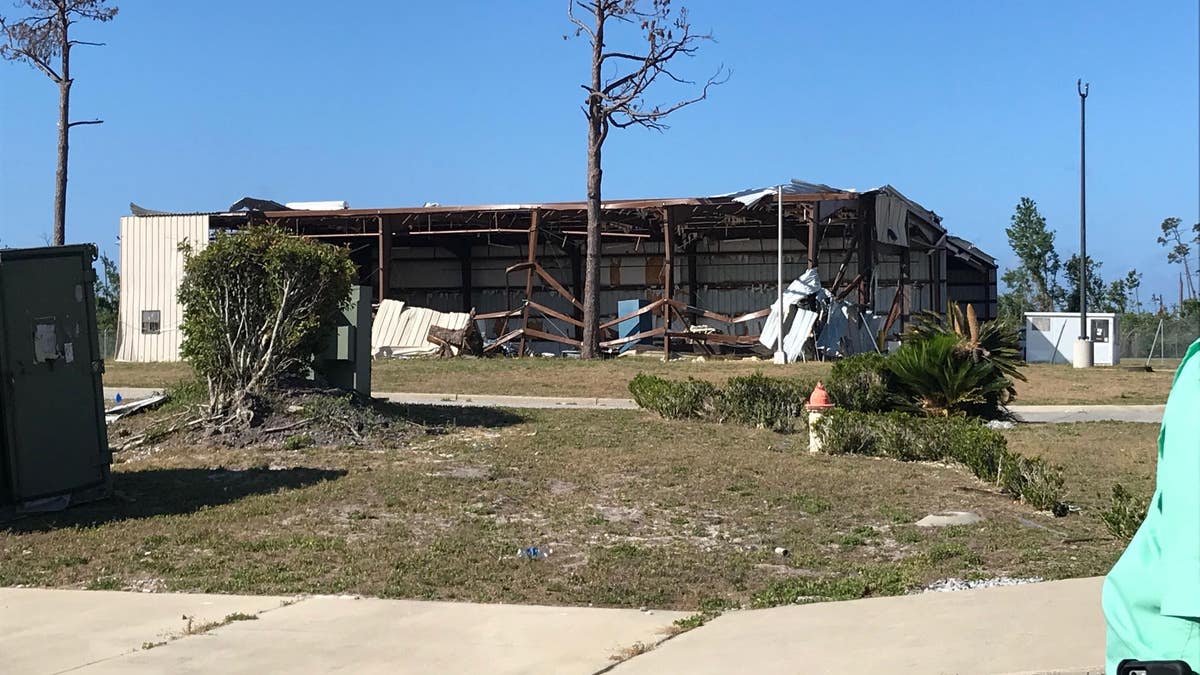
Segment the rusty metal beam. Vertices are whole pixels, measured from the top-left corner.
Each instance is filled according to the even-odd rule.
[[[668,207],[663,209],[662,215],[663,219],[662,227],[664,243],[663,286],[663,297],[665,301],[662,313],[663,326],[664,330],[669,332],[671,327],[671,303],[674,289],[673,252],[673,232],[675,220],[673,208]],[[663,341],[663,353],[665,362],[670,360],[670,338],[668,334]]]
[[[577,348],[581,346],[581,341],[574,340],[566,337],[549,333],[534,329],[525,329],[524,333],[530,337],[548,341],[552,341],[573,346]]]
[[[377,303],[386,299],[389,291],[390,272],[392,253],[392,234],[390,228],[386,227],[385,216],[378,216],[379,237],[378,288]]]
[[[546,315],[569,323],[578,327],[582,327],[582,321],[576,319],[561,313],[546,306],[531,300],[528,303],[529,307],[541,312]]]
[[[523,309],[521,307],[516,309],[500,311],[476,315],[476,319],[481,320],[485,320],[518,316],[522,313]]]
[[[609,347],[618,346],[626,343],[639,341],[639,340],[664,334],[666,331],[661,327],[639,333],[623,338],[600,342],[598,346],[605,347]]]
[[[658,310],[660,306],[666,302],[665,299],[660,298],[630,313],[611,320],[600,325],[600,329],[610,328],[622,322],[635,317]]]
[[[497,349],[502,345],[522,335],[523,333],[522,329],[516,329],[500,337],[495,341],[483,349],[485,353],[491,352]]]
[[[551,275],[543,268],[539,264],[535,266],[535,271],[549,286],[555,290],[577,308],[583,310],[583,304]]]
[[[521,328],[524,333],[528,333],[529,303],[532,298],[534,271],[537,266],[536,262],[538,239],[539,212],[535,207],[530,214],[531,219],[528,231],[528,252],[527,263],[531,266],[527,269],[525,289],[525,295],[526,303],[522,312],[522,321]],[[519,355],[524,357],[526,348],[526,339],[523,333],[519,347]]]

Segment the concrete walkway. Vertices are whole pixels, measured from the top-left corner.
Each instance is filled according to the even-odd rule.
[[[632,399],[584,397],[551,397],[428,393],[397,393],[375,392],[374,396],[396,403],[418,405],[447,405],[469,407],[498,407],[536,409],[569,409],[636,410],[637,406]],[[1034,423],[1056,423],[1110,421],[1150,423],[1158,424],[1161,420],[1165,405],[1070,405],[1020,406],[1010,408],[1022,420]],[[104,387],[105,397],[111,401],[118,392],[125,399],[133,400],[159,393],[159,389],[123,387]]]
[[[1022,421],[1037,423],[1056,423],[1112,421],[1160,424],[1166,405],[1057,405],[1025,406],[1017,405],[1010,408]]]
[[[75,672],[91,675],[105,673],[346,673],[595,673],[613,664],[610,657],[638,642],[653,644],[664,637],[662,631],[687,614],[674,612],[360,599],[322,596],[302,598],[129,593],[0,588],[0,672],[29,674]],[[194,629],[208,622],[222,623],[235,612],[259,617],[255,620],[236,620],[197,634],[187,634],[188,616]]]
[[[323,596],[300,598],[128,593],[0,588],[0,648],[6,673],[211,673],[318,672],[389,673],[597,673],[613,666],[612,656],[641,643],[650,647],[662,641],[673,621],[686,615],[675,612],[358,599]],[[887,673],[894,675],[937,673],[1098,673],[1103,660],[1104,627],[1100,609],[1100,579],[1082,579],[1024,586],[731,612],[613,668],[617,675],[645,673]],[[257,616],[187,635],[187,623],[224,622],[234,612]]]
[[[1009,587],[796,606],[725,614],[700,629],[678,637],[612,670],[615,675],[670,673],[711,674],[741,672],[770,673],[886,673],[890,675],[924,675],[932,673],[1008,674],[1025,673],[1103,673],[1105,632],[1100,600],[1102,578],[1091,578]]]

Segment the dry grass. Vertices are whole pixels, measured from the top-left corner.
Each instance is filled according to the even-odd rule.
[[[1117,404],[1162,404],[1166,401],[1178,362],[1155,366],[1154,372],[1130,371],[1120,367],[1102,367],[1078,370],[1066,365],[1032,364],[1025,369],[1029,382],[1017,382],[1018,403],[1035,405],[1050,404],[1085,404],[1094,403]]]
[[[189,364],[181,362],[167,363],[126,363],[106,360],[103,378],[104,386],[136,387],[157,388],[171,385],[194,377],[194,373]]]
[[[849,578],[871,579],[871,594],[899,593],[943,577],[1037,576],[1060,578],[1104,573],[1122,548],[1105,534],[1091,497],[1117,475],[1144,486],[1154,464],[1153,430],[1148,426],[1111,424],[1024,428],[1011,432],[1016,449],[1070,463],[1067,476],[1084,510],[1061,520],[1034,512],[985,487],[960,468],[853,457],[810,456],[801,437],[737,427],[664,421],[636,411],[521,411],[412,407],[409,415],[432,430],[404,449],[148,448],[118,454],[114,471],[118,500],[14,522],[0,530],[0,584],[269,594],[346,593],[409,598],[695,609],[773,601],[780,583],[803,582],[831,599],[862,593],[839,582]],[[988,519],[977,527],[925,531],[911,524],[927,513],[949,509],[977,511]],[[533,544],[554,550],[545,561],[518,561],[517,548]],[[774,555],[775,546],[791,549],[788,558]]]
[[[1023,425],[1006,433],[1010,448],[1022,454],[1040,454],[1048,460],[1064,467],[1068,501],[1080,508],[1088,521],[1095,521],[1099,531],[1104,531],[1097,512],[1109,506],[1112,484],[1121,483],[1136,495],[1149,496],[1153,491],[1159,429],[1158,424],[1134,424],[1110,422]]]
[[[716,382],[760,371],[774,375],[793,375],[819,378],[828,375],[829,363],[775,365],[769,362],[744,360],[674,361],[667,364],[654,357],[634,357],[600,361],[538,358],[506,359],[391,360],[374,362],[373,390],[383,392],[422,392],[427,393],[599,397],[629,398],[628,383],[639,372],[678,378],[692,377]],[[1097,368],[1078,371],[1066,365],[1038,365],[1027,367],[1028,383],[1017,383],[1019,404],[1075,404],[1098,403],[1123,404],[1164,403],[1169,390],[1175,364],[1167,364],[1151,373],[1126,371],[1120,368]],[[165,386],[179,381],[192,374],[187,364],[135,364],[109,363],[104,378],[106,386]]]

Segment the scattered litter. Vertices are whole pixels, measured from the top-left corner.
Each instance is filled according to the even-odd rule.
[[[517,553],[517,558],[527,560],[545,560],[553,552],[552,549],[544,549],[534,546],[519,549]]]
[[[958,578],[948,578],[939,580],[929,584],[923,592],[948,592],[977,589],[1038,583],[1045,581],[1040,577],[1010,577],[1002,576],[989,579],[973,580],[966,580]]]
[[[984,521],[983,517],[977,514],[971,512],[955,511],[948,511],[935,514],[930,514],[915,523],[917,527],[939,527],[973,525]]]
[[[148,398],[121,405],[122,398],[119,393],[113,399],[119,404],[105,411],[105,417],[106,423],[112,423],[126,416],[133,414],[158,406],[168,398],[166,394],[160,394],[152,396]]]
[[[990,420],[985,425],[987,428],[999,430],[1005,430],[1012,429],[1016,426],[1014,422],[1002,420]]]
[[[790,555],[790,551],[786,548],[782,547],[774,547],[774,553],[782,557],[787,557]]]

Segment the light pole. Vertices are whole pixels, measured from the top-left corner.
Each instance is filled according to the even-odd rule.
[[[1081,79],[1077,79],[1077,91],[1080,98],[1080,233],[1079,285],[1080,333],[1075,345],[1073,364],[1075,368],[1088,368],[1092,366],[1094,358],[1093,347],[1087,328],[1087,301],[1088,273],[1086,247],[1086,102],[1091,83],[1084,84]]]
[[[779,321],[779,329],[774,356],[774,363],[781,364],[786,363],[786,354],[783,348],[785,314],[783,300],[783,186],[779,185],[777,189],[778,195],[777,236],[777,302]]]

